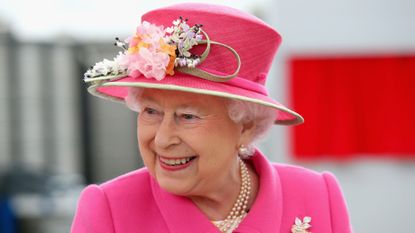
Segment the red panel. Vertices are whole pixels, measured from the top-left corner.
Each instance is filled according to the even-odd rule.
[[[410,157],[415,158],[415,56],[381,56],[383,57],[303,58],[299,57],[291,59],[290,64],[291,92],[294,109],[305,117],[305,124],[293,128],[293,153],[297,159],[312,159],[326,157],[341,159],[351,158],[357,155]]]

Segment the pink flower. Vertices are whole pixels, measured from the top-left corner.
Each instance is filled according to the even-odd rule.
[[[130,72],[129,76],[133,78],[137,78],[142,74],[137,70],[132,70],[132,72]]]
[[[141,48],[138,54],[132,55],[130,57],[130,63],[128,69],[130,76],[135,77],[139,76],[140,73],[144,75],[145,77],[150,78],[154,78],[160,81],[165,77],[166,72],[166,68],[169,63],[170,59],[168,54],[161,52],[150,51],[149,49],[145,48]]]
[[[185,66],[194,68],[201,61],[191,57],[189,50],[195,45],[197,45],[197,39],[201,38],[199,34],[199,26],[194,26],[191,28],[181,19],[173,22],[174,26],[165,30],[163,26],[157,26],[146,21],[144,21],[138,26],[134,35],[126,40],[129,46],[125,53],[120,56],[116,59],[119,66],[114,67],[124,72],[127,68],[127,73],[132,77],[139,77],[141,74],[148,78],[154,78],[160,81],[165,77],[166,73],[170,75],[174,74],[173,70],[175,66]],[[181,55],[179,60],[176,57],[177,51]]]
[[[152,45],[153,48],[156,49],[159,47],[159,43],[160,39],[164,37],[164,30],[162,26],[157,26],[146,21],[145,21],[137,27],[136,35],[140,37],[141,37],[142,41],[145,43]]]

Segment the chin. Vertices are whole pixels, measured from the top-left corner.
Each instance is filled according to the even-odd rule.
[[[173,194],[181,196],[186,196],[189,192],[189,187],[181,182],[176,181],[174,182],[171,181],[171,179],[167,179],[161,178],[156,177],[156,180],[161,188],[166,191]]]

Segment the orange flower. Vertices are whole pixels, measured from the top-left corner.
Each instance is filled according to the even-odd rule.
[[[130,43],[130,47],[128,48],[128,52],[131,54],[138,53],[140,49],[141,48],[143,47],[148,48],[150,44],[143,42],[141,37],[137,35],[135,35],[132,39]]]
[[[174,45],[172,45],[165,43],[163,39],[161,38],[159,42],[160,44],[161,51],[170,55],[171,56],[175,56],[176,46]]]
[[[170,75],[174,75],[174,62],[175,64],[176,55],[172,56],[170,54],[169,58],[170,56],[170,60],[168,66],[166,68],[166,73]]]
[[[176,46],[174,45],[170,45],[166,43],[165,43],[163,39],[160,39],[160,47],[161,51],[168,54],[170,58],[170,60],[168,65],[166,68],[166,73],[170,75],[174,75],[174,64],[176,57]]]

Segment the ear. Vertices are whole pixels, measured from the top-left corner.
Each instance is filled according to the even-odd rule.
[[[239,140],[239,146],[242,145],[248,145],[252,142],[254,135],[256,127],[255,123],[253,121],[246,123],[242,124],[241,135],[240,139]]]

